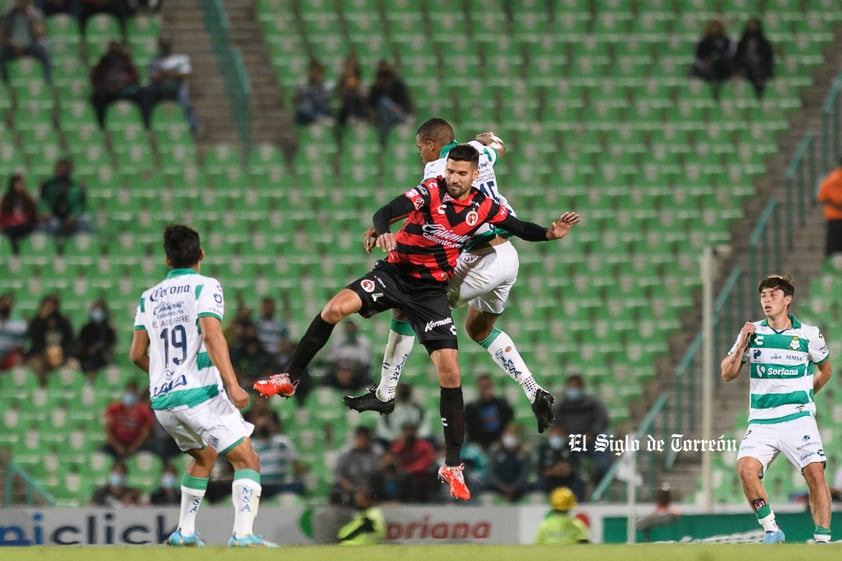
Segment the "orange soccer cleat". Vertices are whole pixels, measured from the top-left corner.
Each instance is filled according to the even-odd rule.
[[[293,396],[298,385],[298,381],[292,382],[290,380],[289,374],[285,373],[271,375],[268,379],[255,382],[253,388],[264,397],[268,398],[275,395],[279,395],[287,398]]]
[[[469,490],[466,485],[463,474],[464,464],[457,466],[452,466],[444,465],[439,468],[438,473],[440,480],[449,484],[450,488],[450,495],[460,499],[469,500],[471,496]]]

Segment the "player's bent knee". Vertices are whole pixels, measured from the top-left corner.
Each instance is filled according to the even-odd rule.
[[[362,306],[362,302],[356,293],[348,289],[343,289],[340,293],[327,302],[321,312],[321,316],[324,321],[334,324],[338,323],[346,317],[360,311]]]
[[[737,465],[737,473],[739,478],[744,481],[759,479],[762,468],[761,464],[757,460],[751,461],[740,461]]]

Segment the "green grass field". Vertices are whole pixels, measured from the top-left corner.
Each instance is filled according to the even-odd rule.
[[[807,561],[838,560],[840,555],[839,545],[820,546],[799,544],[767,546],[759,545],[698,544],[690,545],[671,544],[619,545],[543,546],[521,545],[465,545],[394,545],[349,547],[335,546],[291,546],[276,550],[255,550],[245,551],[220,547],[208,547],[200,549],[177,549],[165,547],[121,547],[89,546],[4,548],[0,549],[0,560],[35,561],[231,561],[393,561],[398,558],[402,561],[511,561],[519,559],[525,561],[571,559],[578,561],[643,561],[658,560],[681,561],[729,561],[756,558],[766,561]]]

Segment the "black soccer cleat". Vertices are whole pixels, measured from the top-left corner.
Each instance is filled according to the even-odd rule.
[[[542,389],[537,389],[536,396],[531,408],[537,420],[538,433],[544,433],[553,423],[554,417],[552,410],[555,399],[550,393]]]
[[[382,415],[386,415],[392,413],[395,407],[395,400],[393,399],[384,402],[378,399],[376,395],[377,386],[373,386],[366,393],[359,396],[344,396],[343,401],[347,407],[358,412],[371,411],[377,411]]]

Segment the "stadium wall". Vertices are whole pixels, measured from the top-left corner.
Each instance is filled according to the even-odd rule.
[[[177,524],[179,509],[150,507],[122,509],[88,508],[0,508],[0,545],[153,545],[162,543]],[[455,507],[395,506],[382,507],[388,526],[388,539],[396,543],[452,543],[525,544],[532,543],[537,526],[548,511],[543,505],[510,507]],[[677,525],[653,530],[648,536],[638,532],[637,541],[757,541],[759,527],[745,506],[722,507],[715,515],[705,514],[693,506],[682,512]],[[254,531],[278,543],[289,545],[316,544],[318,512],[304,507],[274,507],[261,507]],[[592,541],[599,543],[624,543],[626,538],[626,505],[581,505],[574,513],[590,526]],[[203,539],[210,545],[224,545],[229,537],[233,518],[231,507],[209,506],[202,509],[198,522]],[[778,518],[794,541],[804,541],[811,536],[813,525],[803,505],[780,505]],[[653,505],[640,504],[635,507],[636,517],[652,513]],[[842,523],[833,528],[835,536],[842,535]]]

